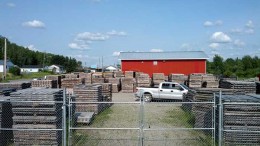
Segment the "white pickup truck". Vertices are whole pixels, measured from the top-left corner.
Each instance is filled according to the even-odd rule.
[[[161,83],[160,83],[158,88],[147,88],[139,87],[137,88],[137,92],[135,93],[135,97],[139,99],[141,98],[142,99],[146,102],[149,102],[153,100],[151,99],[168,99],[183,100],[184,94],[187,94],[189,89],[188,87],[183,84],[181,84],[173,82],[163,82]]]

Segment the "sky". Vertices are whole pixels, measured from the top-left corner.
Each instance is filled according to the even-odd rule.
[[[73,57],[82,62],[83,66],[100,65],[103,59],[103,65],[114,65],[119,63],[118,56],[121,51],[163,52],[172,51],[204,51],[209,57],[211,61],[216,54],[225,58],[240,58],[246,55],[255,56],[260,56],[260,0],[157,0],[54,0],[0,0],[0,35],[7,37],[10,41],[33,50]]]

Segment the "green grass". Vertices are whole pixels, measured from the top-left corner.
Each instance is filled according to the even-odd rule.
[[[21,74],[20,76],[16,76],[10,73],[7,73],[6,78],[7,79],[3,81],[2,79],[0,80],[2,82],[7,82],[13,80],[26,79],[41,78],[42,78],[47,75],[51,75],[53,73],[47,72],[40,72],[36,73],[29,73]],[[0,77],[2,78],[2,72],[1,74],[0,72]]]

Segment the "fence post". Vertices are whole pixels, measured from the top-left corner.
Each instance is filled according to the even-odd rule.
[[[214,101],[213,106],[212,118],[212,122],[213,126],[212,124],[213,130],[213,145],[216,146],[215,141],[216,143],[216,108],[217,110],[216,106],[217,108],[216,101],[216,95],[217,94],[213,93],[213,103]]]
[[[221,128],[223,128],[222,123],[223,125],[223,111],[222,96],[222,91],[220,91],[219,94],[219,122],[218,120],[219,124],[219,125],[218,129],[219,127],[218,132],[218,145],[221,146],[222,146],[222,140],[223,142],[222,137],[223,137],[222,133],[223,129]]]
[[[62,124],[63,134],[63,146],[67,146],[66,142],[67,140],[67,138],[66,129],[67,131],[66,126],[66,88],[64,88],[63,91],[63,104],[62,108],[63,112],[63,120]]]
[[[140,98],[140,120],[139,127],[140,125],[139,129],[140,127],[140,132],[139,137],[140,135],[139,140],[139,146],[143,146],[144,138],[143,132],[144,126],[144,120],[143,122],[144,118],[144,103],[143,98]]]

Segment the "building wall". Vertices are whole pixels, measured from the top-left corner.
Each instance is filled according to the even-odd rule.
[[[150,61],[152,60],[143,60],[145,61],[137,60],[123,60],[122,59],[121,64],[122,71],[135,71],[147,73],[151,76],[152,76],[152,73],[165,73],[163,74],[168,75],[171,73],[181,73],[187,75],[188,75],[192,73],[206,73],[206,60],[160,60]]]
[[[39,72],[39,69],[37,68],[21,68],[21,72]]]

